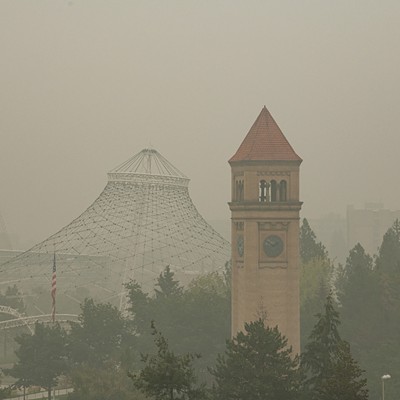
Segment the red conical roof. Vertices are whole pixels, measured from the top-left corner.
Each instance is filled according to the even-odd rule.
[[[235,154],[228,162],[245,161],[303,161],[295,152],[265,106],[264,106],[253,125]]]

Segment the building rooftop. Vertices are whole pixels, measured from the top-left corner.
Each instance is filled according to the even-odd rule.
[[[249,161],[297,161],[301,162],[302,160],[296,153],[289,143],[266,107],[264,106],[259,115],[234,156],[228,162]]]

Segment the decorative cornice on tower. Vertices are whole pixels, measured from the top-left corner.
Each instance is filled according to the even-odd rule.
[[[264,106],[253,125],[235,154],[229,161],[229,163],[247,161],[296,161],[301,164],[302,159],[298,156],[287,140],[275,121],[265,106]]]

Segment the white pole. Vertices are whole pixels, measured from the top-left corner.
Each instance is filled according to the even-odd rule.
[[[386,374],[381,377],[382,383],[382,400],[384,400],[384,382],[386,379],[390,379],[392,377],[388,374]]]

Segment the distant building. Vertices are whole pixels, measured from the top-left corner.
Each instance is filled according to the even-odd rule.
[[[326,248],[329,254],[330,259],[343,264],[345,261],[348,254],[346,231],[346,220],[342,215],[335,213],[330,213],[328,214],[316,219],[308,219],[311,227],[317,236],[317,240],[321,242]]]
[[[347,207],[347,239],[348,251],[359,242],[370,255],[376,254],[382,242],[383,237],[386,232],[392,225],[395,220],[400,218],[400,210],[392,211],[384,208],[383,203],[367,203],[364,209],[357,209],[351,205]]]

